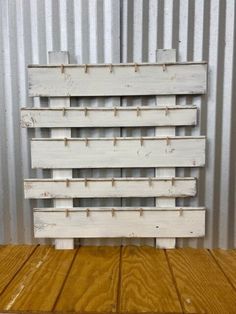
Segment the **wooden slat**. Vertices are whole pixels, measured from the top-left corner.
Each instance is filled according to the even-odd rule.
[[[33,139],[31,142],[32,164],[33,168],[100,168],[143,167],[190,167],[203,166],[205,162],[205,137],[156,137],[150,138],[146,137],[144,138],[92,138],[87,141],[84,139],[67,139],[66,142],[62,139]]]
[[[59,293],[75,254],[75,250],[65,251],[57,251],[51,247],[43,246],[36,249],[36,250],[29,260],[11,282],[0,298],[0,309],[15,311],[51,311],[54,304]]]
[[[48,128],[53,127],[53,128],[62,127],[128,127],[151,126],[173,126],[196,125],[197,121],[197,108],[194,106],[178,106],[174,107],[167,104],[163,107],[149,107],[145,106],[128,108],[123,107],[105,108],[107,107],[99,108],[79,108],[75,107],[65,108],[21,108],[21,126],[31,128],[37,127],[44,128],[44,127]]]
[[[211,250],[211,252],[219,265],[231,283],[234,287],[236,290],[236,250],[229,250],[217,249],[213,249],[215,250]]]
[[[55,311],[67,311],[101,313],[99,312],[107,313],[116,312],[118,282],[119,274],[120,247],[81,247],[79,250],[69,274],[65,285],[55,307]]]
[[[157,49],[156,54],[156,62],[176,62],[176,49]],[[176,238],[160,238],[155,240],[156,248],[174,248],[176,243]],[[159,207],[163,206],[176,207],[176,200],[173,198],[157,197],[155,200],[155,205]],[[167,104],[169,103],[176,107],[176,95],[168,95],[166,96],[156,96],[156,101],[157,105],[162,104]],[[175,177],[176,173],[176,168],[155,168],[155,176],[157,177],[162,176],[166,176]],[[165,127],[156,127],[155,131],[155,135],[175,136],[175,127],[169,127],[163,126]]]
[[[98,210],[90,208],[88,212],[86,208],[61,209],[61,208],[56,209],[52,208],[47,209],[43,208],[34,210],[34,227],[35,237],[62,238],[70,237],[87,238],[133,237],[199,237],[204,235],[205,225],[205,208],[162,208],[156,209],[155,207],[149,208],[146,207],[142,209],[138,208],[134,211],[135,208],[120,207],[112,208],[98,208]]]
[[[68,52],[64,51],[54,52],[52,51],[48,53],[49,63],[58,64],[69,64],[69,56]],[[57,97],[50,97],[49,102],[49,107],[54,108],[55,106],[63,108],[70,108],[70,98],[68,97],[61,98]],[[71,137],[71,128],[51,128],[51,138],[66,137]],[[56,249],[73,249],[74,245],[74,239],[55,239],[55,245]],[[58,170],[52,169],[52,178],[57,179],[72,178],[72,169],[62,169]],[[53,199],[54,207],[73,207],[73,199],[65,199]]]
[[[235,313],[236,307],[236,292],[230,284],[207,250],[191,249],[179,250],[167,251],[167,253],[170,263],[177,285],[178,290],[180,294],[185,313],[199,313],[218,314]]]
[[[15,275],[20,269],[30,256],[36,248],[35,244],[31,246],[27,245],[21,245],[15,246],[11,245],[7,245],[0,248],[0,294],[2,293],[5,288],[10,282]]]
[[[119,305],[120,312],[127,313],[141,313],[145,312],[152,313],[182,313],[181,306],[178,298],[165,255],[163,250],[156,250],[155,248],[147,247],[129,247],[123,247],[121,274],[121,286],[120,307]]]
[[[88,179],[75,179],[65,180],[43,179],[29,179],[24,181],[25,198],[91,198],[104,197],[102,198],[111,197],[153,197],[157,196],[174,197],[187,197],[196,195],[196,178],[114,178],[95,179],[91,178]]]
[[[114,65],[112,73],[110,71],[109,66],[103,65],[90,65],[87,67],[79,65],[67,65],[63,68],[59,66],[30,65],[28,69],[29,85],[29,96],[41,96],[52,97],[58,96],[62,97],[75,96],[113,96],[144,95],[179,94],[203,94],[206,92],[207,70],[207,65],[203,62],[197,63],[177,63],[167,64],[165,68],[159,64],[139,64],[136,72],[133,64],[124,64]]]

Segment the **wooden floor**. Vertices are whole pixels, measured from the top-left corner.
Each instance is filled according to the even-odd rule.
[[[41,312],[118,313],[210,313],[215,314],[236,313],[236,250],[217,250],[189,249],[159,250],[148,247],[81,247],[77,250],[65,251],[57,251],[49,246],[0,246],[0,313],[7,312],[11,313],[18,312]]]

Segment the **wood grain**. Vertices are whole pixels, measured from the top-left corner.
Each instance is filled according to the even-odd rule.
[[[34,210],[34,231],[35,237],[62,238],[121,238],[125,237],[132,238],[144,237],[148,238],[155,237],[200,237],[205,235],[205,208],[161,208],[153,210],[157,208],[143,208],[141,212],[139,207],[135,211],[117,207],[112,208],[107,207],[106,210],[94,210],[90,208],[88,213],[85,208],[68,208],[49,208],[47,209],[43,208]]]
[[[230,284],[212,257],[207,250],[193,249],[181,249],[177,250],[168,250],[167,254],[177,285],[178,290],[180,294],[185,313],[230,314],[236,313],[236,292]]]
[[[33,246],[27,245],[21,245],[15,246],[11,245],[8,245],[0,247],[0,294],[2,293],[5,288],[10,282],[14,276],[20,269],[30,256],[36,248],[36,246],[32,245]]]
[[[57,108],[21,108],[21,126],[30,128],[37,127],[107,127],[118,127],[159,126],[168,126],[172,125],[176,126],[187,125],[196,125],[197,121],[197,108],[193,106],[176,106],[176,108],[172,106],[167,101],[165,106],[159,107],[150,107],[146,106],[134,107],[119,107],[109,108],[103,107],[93,108],[93,107],[83,108],[73,107],[60,109],[58,100],[57,104]]]
[[[68,138],[65,145],[64,137],[60,139],[32,139],[31,144],[32,168],[50,168],[54,169],[59,168],[103,168],[140,167],[144,168],[149,167],[191,167],[204,166],[205,162],[205,136],[195,137],[188,136],[180,137],[169,137],[163,136],[161,137],[147,137],[139,138],[135,137],[117,138]]]
[[[196,192],[196,178],[173,178],[167,177],[163,179],[159,177],[160,178],[112,178],[96,179],[90,178],[86,179],[72,179],[68,180],[58,179],[59,180],[51,179],[33,179],[25,180],[24,184],[25,198],[76,198],[93,198],[100,197],[104,198],[108,197],[145,197],[164,196],[169,198],[174,197],[182,197],[195,196]]]
[[[39,246],[24,266],[13,279],[0,298],[0,310],[23,311],[27,310],[30,311],[48,311],[52,310],[53,305],[59,293],[75,254],[75,250],[65,251],[57,251],[53,248],[48,246]]]
[[[60,313],[70,312],[109,313],[113,312],[130,313],[182,313],[179,296],[185,313],[204,314],[235,314],[236,304],[235,273],[236,263],[235,250],[215,250],[211,251],[200,249],[182,249],[165,251],[147,247],[123,247],[120,264],[120,247],[82,247],[77,251],[56,251],[48,246],[22,246],[0,246],[0,312],[14,313],[23,311],[40,313],[60,311]]]
[[[69,64],[69,53],[66,51],[57,51],[59,52],[49,51],[48,54],[49,63],[56,64]],[[56,106],[62,108],[70,108],[70,98],[68,97],[61,98],[57,97],[49,97],[49,108],[53,108]],[[66,238],[68,239],[55,239],[55,249],[74,249],[74,239]],[[51,138],[62,138],[71,136],[71,128],[51,128]],[[72,169],[62,169],[58,170],[52,169],[52,177],[55,179],[68,179],[72,178]],[[54,199],[53,202],[54,207],[65,207],[65,206],[69,208],[73,207],[73,199],[66,199],[60,198],[62,199]]]
[[[139,64],[137,71],[135,71],[134,64],[122,64],[114,65],[112,73],[110,72],[109,65],[99,64],[86,66],[82,65],[65,65],[63,73],[60,66],[43,66],[33,65],[28,67],[29,89],[29,96],[58,97],[85,96],[114,96],[151,95],[184,94],[203,94],[206,92],[207,66],[203,61],[196,63],[177,63],[167,64],[165,68],[160,64],[155,63],[153,64]]]
[[[55,311],[100,312],[116,312],[119,267],[120,253],[120,247],[81,247],[78,252],[66,282],[57,303],[55,307]]]
[[[215,250],[211,250],[211,252],[218,263],[229,280],[236,290],[236,250],[229,250],[217,249],[213,249]]]
[[[171,62],[176,62],[176,49],[157,49],[156,54],[156,61],[160,63]],[[156,238],[155,244],[157,248],[175,248],[176,239],[174,238]],[[175,207],[177,201],[173,198],[159,197],[156,194],[155,205],[158,206],[164,206]],[[155,168],[155,176],[157,177],[162,176],[166,176],[175,177],[176,173],[176,168]],[[165,127],[156,127],[155,131],[155,135],[173,136],[177,133],[174,127],[169,127],[163,126]],[[171,105],[176,106],[176,95],[168,95],[166,96],[157,96],[156,101],[157,105],[162,104],[166,104],[170,103]]]
[[[121,286],[120,304],[119,307],[121,312],[130,312],[134,313],[138,312],[161,313],[182,313],[181,308],[175,288],[171,276],[166,258],[163,250],[159,250],[149,247],[124,247],[122,257]]]

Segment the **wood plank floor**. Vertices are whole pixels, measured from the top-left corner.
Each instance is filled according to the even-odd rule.
[[[154,248],[129,246],[125,247],[82,247],[69,251],[57,251],[49,246],[6,245],[0,247],[0,313],[119,313],[159,313],[224,314],[236,314],[236,250],[215,250],[193,249],[159,250]]]

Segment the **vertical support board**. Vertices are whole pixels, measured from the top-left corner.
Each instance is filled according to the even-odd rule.
[[[163,71],[168,71],[168,67],[165,66],[165,62],[176,62],[176,49],[158,49],[156,52],[156,61],[159,63],[163,63]],[[176,242],[175,238],[156,238],[156,247],[161,248],[174,248]],[[156,102],[158,106],[161,105],[161,106],[165,105],[167,106],[172,105],[176,105],[176,96],[156,96]],[[156,198],[156,206],[161,207],[175,207],[176,203],[175,198]],[[161,176],[166,176],[175,177],[175,168],[156,168],[156,174],[155,172],[156,177]],[[157,135],[162,135],[171,136],[175,135],[175,127],[157,127],[155,133]],[[165,114],[169,114],[167,109]]]
[[[61,64],[61,75],[65,75],[64,71],[63,64],[69,64],[69,56],[68,52],[64,51],[58,52],[49,52],[49,64]],[[61,107],[63,108],[70,107],[70,97],[50,97],[49,101],[49,105],[51,108],[55,108]],[[67,238],[63,239],[62,238],[58,239],[55,239],[55,249],[74,249],[74,240]],[[51,128],[51,137],[56,138],[64,138],[71,137],[71,128]],[[72,170],[64,169],[58,170],[52,170],[53,179],[68,179],[72,178]],[[73,207],[73,199],[56,199],[52,202],[54,202],[54,207],[60,208],[63,207],[69,207],[67,208]]]

